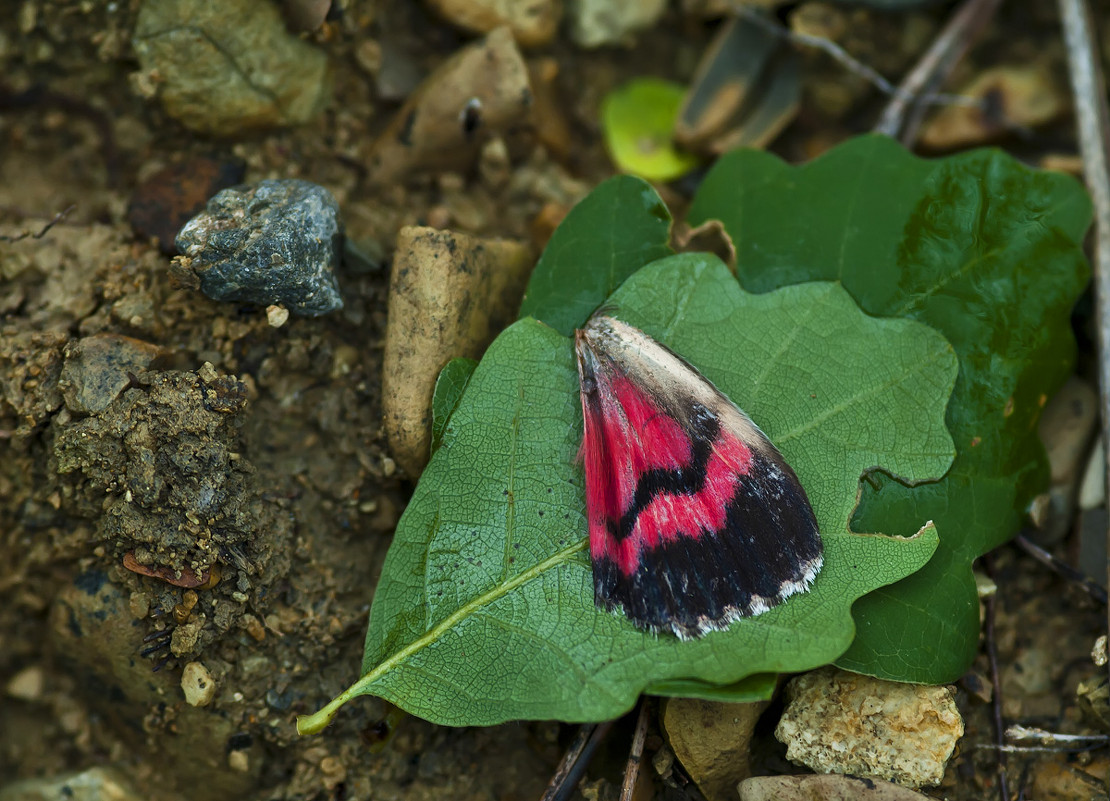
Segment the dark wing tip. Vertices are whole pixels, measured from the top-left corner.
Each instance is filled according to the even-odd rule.
[[[710,631],[727,629],[734,621],[766,612],[793,595],[807,591],[823,565],[823,549],[815,517],[804,491],[786,463],[757,456],[751,473],[738,486],[728,508],[725,525],[718,531],[670,539],[663,545],[642,551],[636,571],[626,576],[613,561],[603,558],[593,563],[596,605],[623,614],[639,627],[653,631],[670,631],[683,640],[703,635]]]

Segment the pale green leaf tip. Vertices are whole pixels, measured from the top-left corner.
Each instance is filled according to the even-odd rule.
[[[614,162],[623,171],[653,181],[670,181],[685,175],[697,166],[699,159],[692,154],[676,149],[672,140],[673,129],[686,89],[681,85],[655,78],[641,78],[630,81],[607,95],[602,103],[602,125],[608,150]]]

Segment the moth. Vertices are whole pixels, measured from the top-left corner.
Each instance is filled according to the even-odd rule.
[[[724,629],[740,618],[757,615],[808,589],[822,567],[823,549],[814,513],[802,486],[780,453],[753,421],[688,362],[638,329],[599,311],[574,335],[585,429],[581,456],[584,463],[589,536],[596,605],[625,615],[638,627],[687,639]]]

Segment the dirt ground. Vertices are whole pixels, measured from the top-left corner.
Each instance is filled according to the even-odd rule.
[[[0,243],[0,686],[0,783],[108,765],[147,797],[207,799],[523,799],[540,797],[574,730],[553,722],[458,730],[398,717],[374,698],[351,703],[321,737],[297,738],[295,715],[316,710],[356,678],[370,600],[390,536],[413,485],[390,458],[381,432],[380,375],[388,289],[388,258],[400,225],[423,223],[542,245],[541,210],[567,207],[613,171],[601,142],[597,109],[603,93],[632,76],[651,74],[687,81],[712,29],[675,11],[630,49],[580,50],[563,38],[544,51],[559,65],[556,86],[571,145],[560,159],[533,144],[512,154],[513,181],[489,181],[477,172],[415,176],[380,188],[365,184],[367,149],[400,105],[380,98],[359,54],[366,39],[390,40],[422,75],[468,40],[414,2],[340,3],[345,14],[311,37],[334,65],[333,101],[313,121],[295,128],[229,140],[194,135],[134,88],[136,60],[129,40],[139,4],[27,1],[0,17],[0,234],[37,233],[61,210],[70,210],[42,236]],[[136,233],[127,211],[139,187],[162,168],[204,158],[250,180],[293,176],[323,184],[338,198],[349,238],[372,257],[343,269],[343,311],[271,327],[262,309],[212,300],[174,283],[159,243]],[[994,563],[999,590],[997,636],[1007,719],[1059,730],[1081,728],[1074,688],[1097,672],[1087,655],[1105,623],[1105,609],[1016,550],[1004,548]],[[986,656],[957,689],[968,732],[937,795],[961,799],[997,797]],[[859,54],[889,76],[905,71],[945,16],[942,8],[901,17],[864,13],[856,18]],[[814,101],[774,149],[788,159],[805,159],[857,129],[873,105]],[[1011,787],[1079,787],[1107,770],[1105,752],[1008,757]],[[1006,41],[1009,53],[1060,57],[1057,31],[1034,34],[1018,12],[1005,12],[984,47]],[[612,798],[628,746],[625,720],[590,772],[589,797]],[[218,690],[208,707],[181,701],[182,670],[201,661]],[[850,84],[831,63],[814,59],[806,92]],[[770,769],[794,772],[769,732],[760,730],[759,760]],[[1018,147],[1075,152],[1066,124],[1056,132]],[[697,797],[680,779],[651,777],[657,798]],[[97,385],[104,364],[127,365],[125,386]],[[174,584],[123,567],[124,559],[168,569]],[[681,182],[664,191],[679,218],[688,186]],[[648,756],[664,746],[653,725]]]

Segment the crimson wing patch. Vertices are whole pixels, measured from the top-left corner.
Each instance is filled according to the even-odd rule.
[[[821,568],[823,550],[814,513],[796,475],[760,429],[736,406],[688,363],[636,328],[604,315],[594,317],[575,335],[584,422],[583,445],[590,548],[597,606],[624,613],[635,625],[654,631],[667,630],[684,639],[727,628],[732,621],[767,611],[791,595],[807,590]]]

